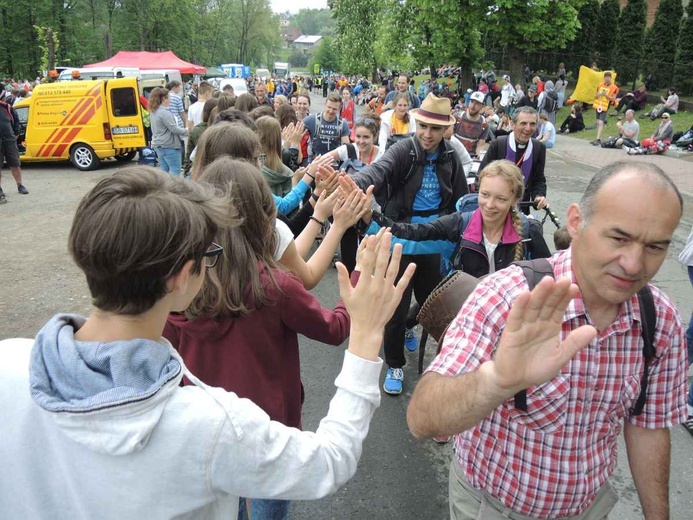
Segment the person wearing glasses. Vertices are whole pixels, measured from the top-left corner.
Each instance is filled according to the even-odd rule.
[[[239,256],[244,243],[234,241],[242,232],[234,209],[208,185],[177,178],[150,167],[133,166],[101,179],[79,204],[69,236],[69,249],[75,262],[85,275],[94,307],[88,318],[73,314],[56,314],[33,339],[14,338],[0,341],[0,404],[3,420],[0,460],[13,470],[0,473],[3,518],[96,518],[107,520],[126,518],[238,518],[239,496],[315,500],[334,492],[354,475],[373,414],[381,402],[378,382],[383,362],[378,357],[383,330],[413,272],[413,266],[395,287],[401,248],[396,247],[389,266],[391,235],[366,241],[359,263],[364,273],[353,288],[344,266],[337,266],[344,308],[332,327],[311,323],[325,336],[351,336],[328,413],[314,434],[273,421],[262,408],[234,393],[209,386],[196,377],[162,333],[169,313],[186,311],[202,287],[222,277],[248,276],[248,271],[230,261]],[[258,355],[285,355],[272,344],[255,343]],[[228,310],[229,292],[218,288],[219,309]],[[231,238],[228,249],[213,243],[214,237]],[[295,312],[308,312],[300,306],[281,318],[290,324]],[[257,312],[261,302],[244,302]],[[267,332],[265,322],[252,335]],[[272,205],[266,186],[263,200]],[[279,294],[269,284],[267,296]],[[276,279],[289,278],[279,271]],[[264,186],[261,176],[254,184]]]
[[[281,267],[274,257],[277,241],[275,232],[276,208],[269,188],[256,167],[247,162],[221,157],[205,168],[199,182],[212,184],[236,209],[242,222],[238,227],[219,231],[215,239],[224,249],[224,262],[208,274],[199,293],[184,313],[170,315],[163,334],[179,352],[189,369],[209,385],[235,392],[240,398],[247,398],[264,410],[271,419],[287,426],[302,429],[301,412],[304,394],[301,381],[298,334],[320,342],[337,346],[347,339],[350,321],[344,303],[340,301],[333,310],[324,309],[318,299],[307,290],[300,279]],[[253,519],[288,519],[290,502],[286,500],[240,500],[241,519],[248,504]],[[345,216],[352,214],[359,219],[369,207],[366,195],[357,189],[335,209],[335,221],[338,226]],[[352,281],[358,280],[358,274],[352,274]]]
[[[188,136],[188,130],[178,125],[174,116],[168,109],[170,102],[170,95],[168,89],[158,87],[151,91],[149,101],[150,121],[152,133],[152,147],[156,153],[160,168],[164,171],[176,176],[180,175],[182,164],[181,152],[182,148],[182,138]]]

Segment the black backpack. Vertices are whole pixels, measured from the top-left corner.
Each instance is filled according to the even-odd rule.
[[[656,314],[653,297],[648,285],[645,285],[637,294],[642,314],[642,323],[643,355],[645,362],[645,367],[641,380],[641,390],[635,405],[631,414],[635,416],[641,415],[646,401],[649,372],[648,365],[655,356],[654,338],[656,327]],[[515,264],[521,267],[531,291],[544,276],[554,277],[553,269],[546,258],[515,262]],[[528,412],[526,390],[522,390],[513,396],[515,407],[523,411]]]
[[[558,111],[558,97],[555,92],[551,92],[545,91],[545,97],[543,109],[549,114]]]

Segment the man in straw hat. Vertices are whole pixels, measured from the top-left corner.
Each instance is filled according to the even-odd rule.
[[[454,149],[444,137],[445,132],[455,123],[449,99],[437,97],[431,93],[425,99],[419,109],[411,110],[410,114],[416,121],[416,133],[411,138],[400,141],[389,148],[382,158],[352,176],[354,180],[363,190],[373,184],[375,198],[381,206],[383,214],[399,222],[426,222],[455,211],[455,204],[459,198],[468,192],[464,170],[455,153]],[[404,354],[406,320],[413,290],[418,302],[422,304],[441,279],[439,254],[427,255],[405,256],[402,265],[417,263],[417,270],[397,310],[385,329],[384,344],[385,358],[388,368],[383,390],[392,395],[399,395],[402,391],[404,374],[402,368],[406,362]],[[412,333],[406,343],[408,350],[415,350],[417,342]]]

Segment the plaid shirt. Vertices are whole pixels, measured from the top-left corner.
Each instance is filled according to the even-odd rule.
[[[617,441],[624,418],[634,425],[646,428],[669,428],[686,420],[686,357],[681,320],[675,305],[663,292],[650,285],[657,313],[655,341],[656,357],[651,364],[646,405],[640,417],[630,413],[640,392],[640,382],[644,367],[640,322],[642,317],[636,295],[622,305],[615,321],[567,364],[556,378],[539,386],[527,388],[528,413],[517,409],[512,398],[503,403],[478,425],[455,437],[456,457],[470,484],[496,497],[509,508],[523,515],[545,518],[577,515],[588,508],[616,465]],[[450,376],[473,371],[492,358],[513,299],[528,286],[520,267],[512,266],[483,280],[448,329],[441,352],[427,370]],[[569,305],[564,316],[561,340],[573,329],[591,323],[582,300],[579,295]],[[569,249],[550,258],[556,279],[569,276],[576,283]]]

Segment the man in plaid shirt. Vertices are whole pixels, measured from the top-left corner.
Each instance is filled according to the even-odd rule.
[[[686,357],[681,319],[673,302],[657,288],[650,286],[656,309],[655,358],[650,362],[646,404],[642,415],[632,415],[645,365],[642,348],[640,307],[636,293],[656,274],[662,263],[682,213],[681,194],[662,170],[652,164],[621,162],[603,168],[591,181],[580,203],[569,206],[566,225],[573,240],[571,247],[550,259],[556,279],[544,278],[530,294],[522,270],[515,265],[483,280],[450,326],[441,352],[417,385],[408,410],[408,425],[418,438],[455,434],[455,456],[451,464],[449,493],[451,518],[518,519],[549,518],[604,519],[618,499],[608,480],[616,464],[617,438],[623,427],[630,466],[645,518],[669,518],[670,428],[686,420]],[[526,388],[527,413],[515,407],[513,395]]]

